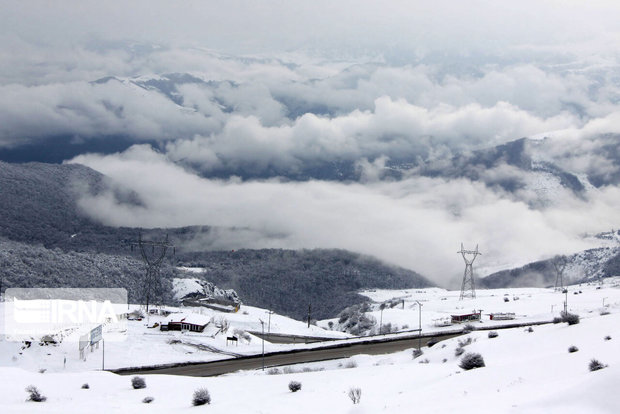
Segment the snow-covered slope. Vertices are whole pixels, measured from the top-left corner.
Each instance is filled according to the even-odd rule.
[[[411,350],[380,356],[359,355],[350,359],[311,363],[278,370],[279,375],[265,375],[276,371],[251,371],[210,378],[180,377],[161,375],[145,375],[146,389],[133,390],[129,378],[105,372],[47,372],[43,374],[4,364],[0,369],[3,385],[0,390],[3,412],[17,413],[44,412],[166,413],[203,410],[190,404],[194,390],[206,386],[212,399],[207,411],[215,413],[289,413],[293,407],[298,413],[410,413],[414,408],[416,412],[451,413],[620,413],[620,402],[615,393],[620,377],[620,354],[617,349],[620,338],[620,280],[608,280],[606,284],[576,286],[569,289],[583,293],[569,296],[569,308],[582,316],[580,324],[570,326],[564,323],[536,326],[531,330],[520,328],[498,331],[498,337],[490,338],[487,331],[474,331],[466,336],[445,340],[430,348],[423,348],[423,355],[413,360]],[[403,294],[422,299],[424,313],[443,311],[454,305],[453,292],[431,290],[424,292],[368,292],[375,300],[385,300]],[[483,295],[480,300],[513,304],[517,313],[540,312],[546,307],[545,298],[562,298],[561,294],[547,295],[543,289],[519,290],[520,300],[504,302],[502,293]],[[480,353],[486,366],[467,371],[459,367],[462,357],[454,351],[462,346],[465,353]],[[37,386],[48,401],[41,403],[27,402],[26,386]],[[347,393],[352,387],[361,388],[361,402],[354,406]],[[592,372],[588,369],[592,359],[596,359],[606,368]],[[292,380],[302,383],[301,391],[289,392],[288,385]],[[155,398],[149,405],[141,402],[147,395]],[[478,302],[460,302],[465,307],[477,306]],[[604,308],[609,314],[601,315],[602,298],[606,299]],[[568,352],[570,346],[578,347],[578,352]],[[81,389],[83,383],[89,383],[89,389]]]

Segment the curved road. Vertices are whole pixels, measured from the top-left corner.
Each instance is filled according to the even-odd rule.
[[[432,339],[442,340],[462,335],[462,331],[457,333],[439,334],[419,338],[415,336],[404,338],[388,339],[384,338],[354,343],[335,344],[313,349],[297,350],[269,353],[264,355],[264,366],[267,367],[344,358],[359,354],[386,354],[413,348],[417,348],[419,340],[424,347]],[[121,375],[152,374],[181,375],[192,376],[215,376],[240,370],[248,370],[261,368],[263,364],[262,354],[244,357],[201,363],[176,364],[167,366],[121,369],[113,371]]]

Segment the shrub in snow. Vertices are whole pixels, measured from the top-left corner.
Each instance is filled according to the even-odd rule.
[[[458,342],[458,346],[462,348],[472,343],[472,339],[473,338],[469,337],[464,340],[459,340]]]
[[[83,389],[88,389],[90,388],[88,383],[84,383],[81,387]]]
[[[413,359],[415,359],[422,355],[423,355],[423,351],[420,349],[414,349],[412,355],[413,353]]]
[[[470,324],[466,324],[463,328],[463,332],[465,333],[469,333],[477,329],[476,328],[474,325]]]
[[[442,363],[446,363],[447,362],[447,358],[444,358],[442,361]]]
[[[302,389],[302,385],[300,382],[296,381],[290,381],[288,385],[289,390],[292,392],[296,392]]]
[[[349,389],[348,394],[349,398],[352,400],[353,404],[358,404],[361,398],[361,388],[353,387]]]
[[[485,364],[482,356],[478,353],[468,353],[463,356],[459,365],[463,370],[468,370],[476,368],[485,367]]]
[[[604,341],[605,339],[607,341],[612,339],[611,336],[608,335],[604,337]]]
[[[556,324],[563,322],[562,318],[560,317],[554,317],[553,319],[553,323]]]
[[[420,364],[428,364],[430,361],[426,358],[424,359],[419,361]]]
[[[146,384],[144,378],[137,376],[136,376],[131,379],[131,381],[132,387],[135,389],[141,389],[146,388]]]
[[[455,356],[460,356],[465,352],[464,348],[460,347],[457,347],[455,350]]]
[[[570,313],[568,312],[562,312],[562,321],[568,323],[568,325],[574,325],[579,323],[580,319],[579,315]]]
[[[30,385],[24,390],[29,393],[29,397],[28,401],[38,402],[42,402],[46,401],[47,398],[41,394],[41,393],[34,385]]]
[[[439,342],[434,338],[432,338],[427,342],[427,346],[430,348]]]
[[[608,315],[611,313],[607,310],[602,310],[601,312],[600,310],[600,315],[603,316]]]
[[[528,327],[525,331],[529,333],[533,332],[534,331],[532,327],[530,327],[532,326]]]
[[[495,331],[490,331],[488,334],[488,338],[494,338],[498,337],[498,333]]]
[[[346,368],[356,368],[358,366],[356,361],[349,361],[343,366]]]
[[[207,404],[210,404],[211,400],[210,394],[206,388],[200,388],[196,390],[195,391],[193,395],[192,402],[193,406],[199,406]]]
[[[592,359],[589,364],[589,369],[590,371],[594,371],[602,369],[608,366],[595,359]]]
[[[149,396],[145,397],[142,401],[144,403],[148,404],[152,402],[153,400],[154,402],[154,397]]]
[[[578,351],[578,347],[577,347],[573,345],[568,348],[568,352],[571,353],[577,352]]]
[[[270,368],[267,372],[268,375],[278,375],[280,374],[280,370],[277,368]]]

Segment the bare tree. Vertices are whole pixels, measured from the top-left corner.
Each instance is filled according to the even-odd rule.
[[[349,389],[348,394],[349,398],[352,400],[353,404],[358,404],[361,398],[361,388],[359,388],[353,387]]]

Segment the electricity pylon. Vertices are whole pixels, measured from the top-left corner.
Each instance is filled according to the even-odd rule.
[[[149,241],[143,240],[140,232],[138,241],[130,242],[132,250],[134,245],[140,246],[139,247],[141,255],[146,267],[146,273],[144,283],[144,296],[147,314],[148,314],[151,291],[154,283],[159,283],[159,273],[161,265],[166,255],[168,248],[175,248],[168,240],[168,234],[164,241]],[[145,246],[151,246],[151,254],[149,255],[146,250]]]
[[[482,255],[481,254],[478,249],[478,245],[476,245],[476,250],[465,250],[461,242],[461,250],[457,253],[461,254],[465,262],[465,268],[460,296],[460,300],[466,297],[476,298],[474,277],[473,274],[473,263],[478,255]],[[467,255],[473,256],[469,260]]]

